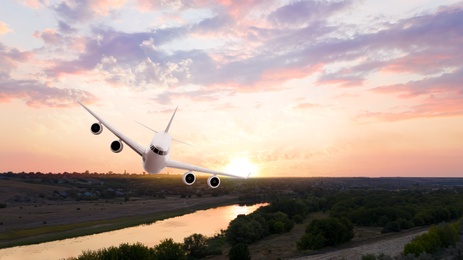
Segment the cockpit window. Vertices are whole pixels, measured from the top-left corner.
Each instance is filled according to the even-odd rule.
[[[167,151],[164,151],[160,150],[153,145],[151,145],[150,148],[154,153],[159,155],[163,156],[167,155]]]

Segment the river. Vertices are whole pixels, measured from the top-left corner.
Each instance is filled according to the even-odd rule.
[[[258,204],[251,206],[241,206],[237,205],[225,206],[206,210],[202,210],[189,214],[160,221],[147,225],[143,225],[97,234],[31,245],[2,249],[0,251],[0,259],[4,260],[29,259],[61,259],[78,256],[85,250],[96,250],[102,248],[113,246],[117,246],[123,243],[127,243],[132,244],[138,242],[150,247],[155,245],[165,238],[171,238],[178,242],[183,242],[183,238],[195,233],[200,233],[207,236],[213,235],[222,229],[226,229],[230,221],[240,214],[247,214],[251,213],[264,204]]]

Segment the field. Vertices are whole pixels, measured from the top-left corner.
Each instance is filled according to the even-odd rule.
[[[72,201],[62,200],[56,201],[38,197],[31,201],[9,203],[8,207],[1,209],[0,224],[0,248],[23,244],[28,244],[77,236],[102,232],[145,223],[193,212],[196,210],[210,208],[222,205],[237,203],[237,196],[230,195],[217,197],[206,196],[200,197],[193,197],[186,199],[179,196],[167,196],[163,199],[159,199],[144,197],[131,197],[128,201],[124,198],[117,198],[106,200],[84,201]],[[5,198],[19,196],[26,198],[31,197],[36,198],[35,194],[47,194],[55,190],[67,190],[65,188],[48,185],[29,183],[16,180],[2,180],[1,191]]]
[[[418,228],[398,233],[381,234],[380,228],[364,227],[357,227],[355,230],[355,238],[350,242],[335,248],[329,248],[307,254],[297,250],[295,241],[299,240],[304,233],[306,225],[312,220],[316,218],[327,218],[328,214],[318,212],[312,214],[301,224],[296,224],[290,232],[279,235],[273,235],[249,246],[250,251],[254,260],[283,259],[312,259],[316,260],[333,259],[359,259],[364,255],[369,253],[374,254],[378,254],[383,253],[392,256],[400,255],[403,249],[403,246],[415,237],[425,232],[428,228]],[[217,260],[224,260],[229,258],[225,253],[224,255],[209,257],[206,259]],[[229,247],[224,248],[224,252],[228,251]]]

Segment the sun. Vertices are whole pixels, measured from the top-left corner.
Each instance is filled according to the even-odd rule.
[[[251,173],[251,176],[256,176],[258,172],[258,166],[250,161],[248,158],[242,157],[241,158],[237,158],[231,159],[229,163],[225,166],[224,171],[231,174],[234,174],[242,176],[246,176]]]

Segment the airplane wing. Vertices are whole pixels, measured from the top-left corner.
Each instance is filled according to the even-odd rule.
[[[80,102],[78,100],[78,103],[92,115],[103,125],[110,131],[131,148],[137,153],[141,156],[143,156],[145,149],[140,145],[126,136],[116,129],[109,124],[103,119],[96,114]]]
[[[166,163],[166,167],[181,169],[191,171],[206,173],[216,175],[220,175],[237,178],[243,178],[245,179],[249,177],[250,173],[246,176],[242,176],[225,173],[212,170],[205,168],[184,163],[172,160],[168,160]]]

